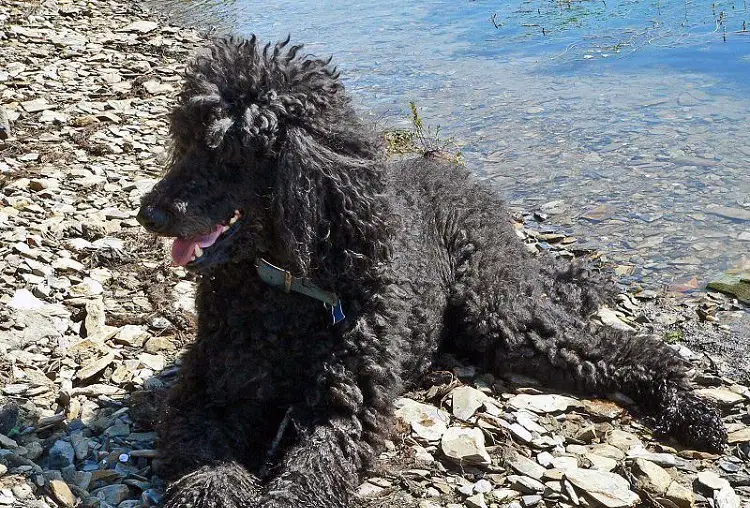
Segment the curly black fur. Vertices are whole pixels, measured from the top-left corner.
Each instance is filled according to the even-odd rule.
[[[160,429],[164,469],[170,482],[168,506],[345,507],[360,473],[389,432],[392,402],[408,382],[425,372],[439,349],[463,354],[491,371],[529,373],[559,387],[601,393],[620,391],[630,396],[654,422],[656,430],[703,449],[720,450],[727,438],[718,412],[690,391],[684,363],[663,342],[591,324],[589,316],[613,295],[609,283],[583,266],[530,255],[516,236],[500,199],[463,169],[433,156],[387,165],[380,136],[357,118],[330,62],[300,56],[301,46],[261,46],[254,40],[220,40],[188,67],[185,85],[170,121],[175,145],[169,172],[145,198],[138,218],[151,230],[163,235],[191,239],[213,230],[236,210],[243,211],[238,228],[190,265],[202,273],[197,304],[199,319],[197,339],[183,361],[180,381],[170,396]],[[334,326],[320,301],[271,288],[260,280],[253,265],[259,256],[341,296],[348,319]]]

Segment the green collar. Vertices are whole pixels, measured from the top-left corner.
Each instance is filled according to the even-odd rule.
[[[340,322],[345,318],[342,308],[340,300],[336,294],[331,292],[326,292],[308,280],[304,279],[296,278],[289,272],[270,263],[262,258],[256,258],[255,266],[259,277],[267,284],[271,286],[287,292],[293,291],[311,297],[324,303],[325,307],[330,310],[334,325]]]

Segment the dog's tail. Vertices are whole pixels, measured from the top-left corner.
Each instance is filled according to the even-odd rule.
[[[689,364],[662,340],[592,323],[588,316],[609,296],[598,287],[596,275],[586,275],[583,269],[547,270],[547,277],[539,277],[540,269],[550,268],[537,266],[525,272],[526,277],[513,277],[510,271],[498,272],[484,271],[473,291],[464,291],[453,302],[454,307],[446,319],[459,326],[452,335],[457,347],[468,353],[477,362],[497,372],[516,372],[532,376],[551,386],[604,395],[621,392],[634,401],[645,414],[657,434],[669,434],[685,444],[712,451],[721,451],[727,440],[727,434],[718,410],[693,392],[688,377]]]
[[[656,434],[672,436],[684,444],[712,451],[721,451],[727,440],[727,433],[718,410],[691,390],[688,379],[686,363],[667,345],[658,339],[587,324],[579,336],[572,330],[553,340],[536,340],[532,331],[527,336],[529,345],[535,353],[531,358],[511,352],[504,362],[513,370],[520,370],[552,383],[590,393],[611,394],[619,391],[632,399],[646,415]]]

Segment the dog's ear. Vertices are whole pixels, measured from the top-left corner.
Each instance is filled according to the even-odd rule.
[[[324,276],[336,277],[346,273],[353,276],[362,275],[389,254],[390,235],[389,228],[390,209],[384,197],[383,152],[380,138],[359,123],[352,114],[350,121],[333,125],[324,133],[312,131],[302,126],[292,126],[287,129],[279,154],[274,186],[274,218],[277,241],[287,249],[284,257],[298,273],[307,274],[312,271],[324,272]]]

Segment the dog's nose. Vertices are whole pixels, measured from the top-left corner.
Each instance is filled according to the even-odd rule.
[[[165,232],[169,224],[169,216],[167,212],[160,208],[151,205],[141,206],[136,218],[139,223],[150,232],[159,233]]]

